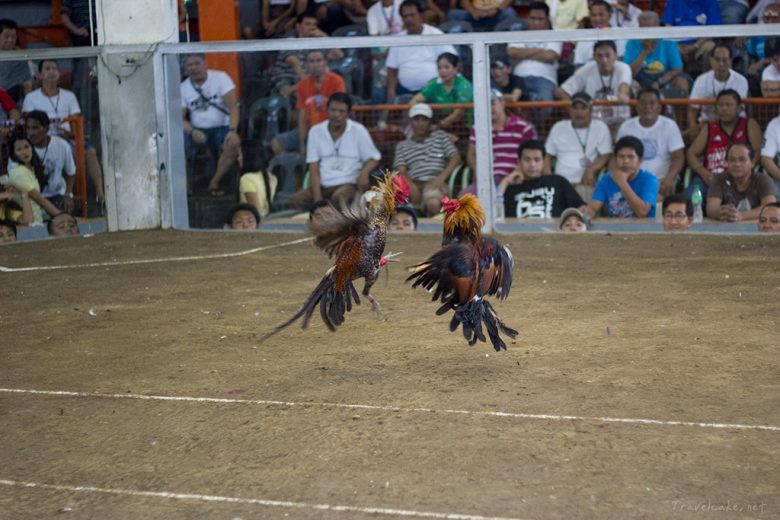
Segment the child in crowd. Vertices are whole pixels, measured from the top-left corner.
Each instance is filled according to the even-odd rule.
[[[247,203],[241,203],[232,207],[227,215],[226,224],[230,229],[235,230],[249,231],[258,229],[261,221],[261,217],[257,209],[254,205]]]
[[[406,205],[398,205],[391,217],[387,227],[388,231],[395,233],[408,233],[416,231],[418,223],[417,211],[412,206]]]
[[[16,225],[13,221],[9,220],[0,220],[0,245],[3,245],[11,243],[16,242],[17,238],[17,230]]]
[[[588,230],[590,221],[587,215],[576,208],[571,207],[564,210],[561,215],[559,227],[562,232],[585,232]]]
[[[32,221],[33,217],[32,207],[27,192],[20,189],[10,181],[7,175],[0,178],[0,220],[12,222],[18,224],[27,225]],[[14,197],[21,197],[21,204],[14,200]]]

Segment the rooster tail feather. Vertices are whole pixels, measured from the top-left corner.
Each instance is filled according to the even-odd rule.
[[[337,293],[331,269],[323,278],[301,307],[293,316],[264,335],[258,340],[261,343],[283,330],[303,316],[302,328],[307,329],[315,309],[319,303],[321,318],[330,331],[335,331],[337,326],[343,324],[345,311],[351,310],[353,299],[356,304],[360,303],[357,291],[351,281],[348,281],[343,289]]]
[[[490,338],[494,348],[497,351],[506,350],[506,346],[504,342],[500,337],[499,332],[503,333],[513,339],[517,338],[518,331],[505,325],[500,319],[490,303],[486,301],[484,303],[483,321],[485,324]]]
[[[472,300],[456,309],[450,323],[450,331],[455,331],[460,324],[463,328],[463,335],[470,345],[474,345],[477,341],[486,342],[489,337],[495,351],[506,350],[506,345],[500,336],[501,332],[513,339],[518,335],[517,331],[505,325],[500,319],[490,303],[480,297]],[[483,323],[487,334],[487,338],[483,329]],[[438,309],[444,310],[446,305]]]

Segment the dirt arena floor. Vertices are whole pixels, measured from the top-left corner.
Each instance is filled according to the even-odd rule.
[[[437,316],[427,294],[403,284],[403,267],[422,259],[437,248],[437,235],[391,237],[387,250],[405,252],[374,290],[388,318],[380,323],[364,301],[336,334],[317,321],[305,332],[295,325],[259,346],[257,338],[296,311],[330,263],[298,234],[157,231],[107,234],[85,238],[23,243],[0,248],[0,518],[145,519],[363,519],[367,518],[704,519],[780,518],[780,241],[776,236],[503,234],[518,264],[510,299],[495,306],[504,320],[521,332],[506,352],[496,353],[484,343],[471,348]],[[38,266],[72,266],[64,269],[12,270]]]

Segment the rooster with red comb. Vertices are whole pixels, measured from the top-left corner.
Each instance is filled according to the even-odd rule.
[[[326,326],[333,331],[344,322],[346,312],[351,311],[353,302],[359,304],[360,298],[352,282],[360,278],[364,278],[363,296],[367,298],[380,319],[382,315],[379,303],[370,292],[378,277],[380,269],[387,261],[383,256],[386,240],[387,223],[397,204],[406,204],[411,189],[403,177],[393,172],[386,172],[381,180],[352,206],[321,220],[311,220],[310,225],[315,245],[327,253],[335,262],[296,314],[261,338],[262,343],[303,316],[302,328],[307,328],[315,308],[319,305],[321,317]]]
[[[432,300],[443,303],[435,313],[441,315],[449,311],[455,311],[450,323],[450,330],[454,331],[460,326],[469,345],[473,345],[478,341],[486,342],[485,329],[494,349],[498,351],[507,348],[500,335],[501,332],[514,339],[519,332],[504,325],[485,296],[495,295],[500,301],[508,296],[512,281],[513,259],[510,250],[493,238],[481,234],[486,218],[478,199],[474,195],[466,194],[457,199],[442,198],[442,210],[445,214],[442,249],[423,262],[410,268],[411,274],[406,281],[413,281],[412,287],[421,286],[433,294]]]

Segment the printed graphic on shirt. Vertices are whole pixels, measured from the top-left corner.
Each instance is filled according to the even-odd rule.
[[[630,218],[635,216],[631,208],[620,191],[612,194],[608,201],[609,215],[613,217]]]
[[[514,198],[516,202],[516,214],[518,218],[546,218],[548,219],[552,217],[553,203],[555,196],[555,188],[551,187],[540,187],[530,191],[517,193]]]

